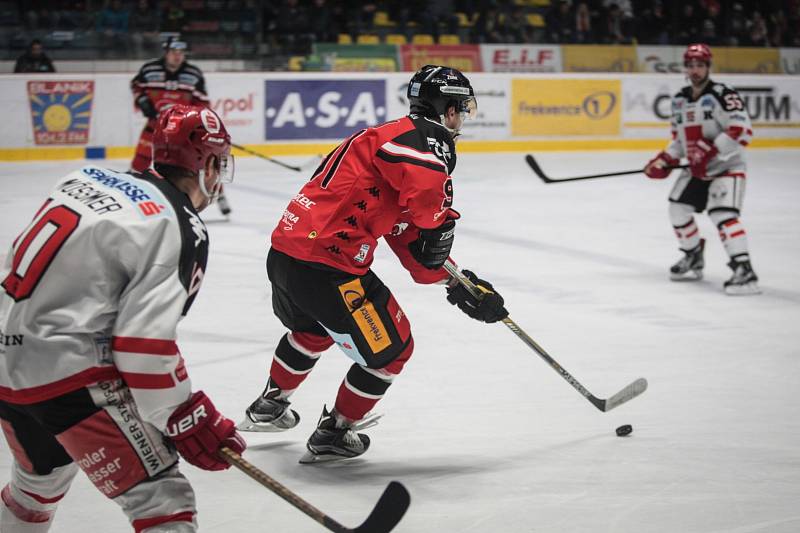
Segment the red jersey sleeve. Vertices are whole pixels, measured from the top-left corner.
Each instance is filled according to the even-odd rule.
[[[405,269],[409,272],[416,283],[425,284],[433,284],[446,279],[450,276],[443,267],[433,271],[424,267],[414,259],[409,250],[409,244],[418,238],[419,234],[419,228],[414,225],[410,217],[408,212],[404,212],[398,220],[391,233],[384,236],[386,242],[398,258]]]

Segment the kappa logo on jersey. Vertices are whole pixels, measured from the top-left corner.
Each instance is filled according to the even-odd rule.
[[[187,213],[192,229],[195,234],[197,238],[194,243],[195,247],[199,246],[201,242],[207,241],[207,230],[204,224],[200,218],[195,214],[190,211],[185,205],[183,208],[186,213]]]
[[[435,155],[442,161],[449,166],[449,162],[452,157],[449,146],[444,142],[431,137],[427,137],[427,141],[430,148]]]
[[[338,139],[349,135],[357,130],[376,125],[384,121],[387,114],[385,88],[385,80],[342,80],[319,79],[315,80],[265,80],[265,140],[295,139]]]

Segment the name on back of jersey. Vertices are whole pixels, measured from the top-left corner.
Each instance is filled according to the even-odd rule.
[[[88,179],[73,178],[65,181],[58,187],[58,191],[86,206],[98,215],[102,215],[124,208],[122,203],[126,200],[132,205],[136,206],[140,216],[146,218],[161,215],[167,208],[164,204],[159,202],[157,196],[138,183],[133,178],[129,180],[118,175],[112,175],[97,167],[84,167],[81,171]],[[121,197],[117,192],[123,193]]]

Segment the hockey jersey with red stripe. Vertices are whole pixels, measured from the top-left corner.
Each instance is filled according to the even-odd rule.
[[[170,414],[191,395],[191,385],[176,342],[177,321],[188,311],[201,283],[207,259],[208,239],[206,228],[187,197],[167,181],[151,174],[131,175],[89,165],[62,178],[29,225],[13,243],[0,274],[0,399],[21,404],[40,402],[96,382],[121,377],[130,388],[143,418],[163,430]]]
[[[378,238],[384,237],[417,282],[432,283],[448,277],[443,269],[433,271],[425,269],[411,257],[407,244],[415,239],[420,228],[436,228],[449,218],[458,218],[458,213],[452,210],[453,188],[450,175],[456,166],[455,144],[449,131],[437,122],[417,115],[411,115],[357,132],[343,142],[324,159],[311,178],[289,203],[272,235],[271,241],[274,248],[300,260],[319,263],[357,275],[363,275],[370,268]]]

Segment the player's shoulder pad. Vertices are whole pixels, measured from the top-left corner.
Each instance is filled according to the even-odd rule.
[[[675,94],[673,98],[676,99],[690,99],[692,95],[692,87],[687,85],[682,88]]]
[[[203,77],[203,74],[199,67],[193,64],[188,62],[184,62],[182,69],[185,71],[195,75],[201,78]]]
[[[743,107],[737,91],[731,86],[727,84],[711,81],[705,93],[712,95],[715,99],[725,111],[730,111],[739,110]]]
[[[448,167],[448,175],[454,170],[456,161],[456,147],[450,131],[437,121],[419,115],[411,114],[409,117],[414,125],[414,130],[403,135],[409,136],[414,135],[419,139],[419,149],[427,152],[431,152]]]

